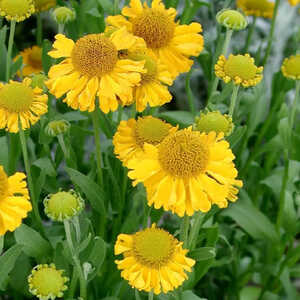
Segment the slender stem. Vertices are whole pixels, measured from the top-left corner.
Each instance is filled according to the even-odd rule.
[[[16,21],[11,21],[10,31],[8,47],[6,62],[6,81],[8,82],[10,78],[11,61],[12,59],[12,49],[14,41],[14,37],[15,31]]]
[[[203,212],[198,212],[195,214],[195,218],[193,226],[191,227],[191,231],[190,233],[188,247],[190,251],[194,249],[196,245],[198,235],[204,218],[205,214],[201,213]]]
[[[278,8],[279,6],[280,0],[276,0],[274,10],[273,15],[270,32],[269,31],[268,42],[266,52],[264,57],[262,65],[264,66],[266,64],[271,51],[272,43],[275,29],[275,25],[278,12]]]
[[[239,85],[234,85],[233,90],[233,91],[230,104],[229,112],[229,116],[231,116],[232,118],[236,104],[236,102],[238,94],[239,89]]]
[[[73,299],[74,297],[76,286],[77,286],[78,276],[76,269],[74,268],[73,270],[72,277],[68,292],[68,298]]]
[[[118,112],[117,123],[119,124],[121,122],[123,113],[123,107],[121,106],[119,106]]]
[[[67,243],[72,256],[77,273],[79,277],[80,285],[80,297],[84,300],[88,299],[87,298],[87,285],[79,259],[75,251],[75,250],[72,239],[71,233],[71,229],[70,224],[68,220],[64,220],[64,227],[66,235]]]
[[[154,295],[153,292],[154,291],[150,291],[148,294],[148,300],[153,300]]]
[[[36,37],[37,45],[40,46],[42,45],[42,32],[43,34],[42,21],[41,14],[39,13],[38,12],[36,16],[37,18],[37,26]]]
[[[248,31],[246,43],[244,49],[244,53],[247,53],[248,51],[249,45],[250,45],[254,30],[256,23],[257,17],[255,16],[253,16],[253,18],[252,22]]]
[[[180,239],[183,243],[183,247],[185,247],[185,249],[188,245],[187,246],[188,240],[189,226],[190,220],[189,216],[185,214],[184,218],[183,219],[181,224],[180,235]]]
[[[234,30],[228,29],[227,28],[226,33],[225,40],[223,45],[222,52],[221,54],[225,56],[227,55],[228,50],[232,35],[233,31]]]
[[[80,224],[79,219],[77,214],[72,220],[75,228],[76,235],[76,239],[77,243],[80,243],[81,237],[81,235]]]
[[[290,132],[292,132],[294,124],[295,117],[297,109],[298,101],[299,101],[300,85],[300,80],[297,80],[296,83],[296,88],[295,97],[293,102],[291,114],[289,120],[289,128]]]
[[[64,139],[63,134],[59,134],[57,137],[60,145],[64,154],[66,160],[69,160],[70,157],[69,152],[64,141]]]
[[[193,115],[194,117],[196,113],[194,98],[191,88],[190,83],[191,78],[193,71],[192,67],[191,69],[186,76],[185,87],[186,92],[188,100],[190,110]]]
[[[103,175],[102,171],[101,154],[100,132],[100,128],[99,124],[97,108],[92,113],[92,118],[94,130],[94,134],[96,149],[96,157],[97,165],[98,173],[97,171],[98,182],[101,187],[103,184]]]
[[[119,0],[114,0],[114,15],[117,15],[119,11]]]
[[[1,256],[4,246],[4,235],[0,235],[0,254]]]
[[[38,203],[35,194],[33,182],[31,172],[29,159],[25,135],[21,124],[19,120],[19,134],[21,145],[23,156],[24,161],[25,169],[27,176],[28,183],[33,210],[34,216],[36,220],[38,226],[41,230],[42,232],[44,231],[40,214],[39,215]]]
[[[63,34],[64,32],[64,24],[59,23],[58,26],[58,33]]]

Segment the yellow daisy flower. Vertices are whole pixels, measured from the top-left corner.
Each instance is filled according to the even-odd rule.
[[[0,83],[0,129],[5,129],[10,132],[15,133],[19,132],[19,121],[22,129],[26,129],[37,122],[40,118],[40,116],[46,113],[48,109],[47,100],[48,102],[48,97],[46,94],[42,94],[43,91],[39,88],[31,88],[31,79],[26,78],[21,82],[11,81],[6,84]]]
[[[258,17],[271,18],[273,17],[274,7],[274,2],[272,2],[268,0],[237,0],[237,7],[243,10],[246,15],[256,16]]]
[[[150,116],[145,116],[147,117],[138,118],[138,120],[132,119],[127,120],[129,121],[121,121],[117,130],[113,138],[114,150],[117,157],[122,161],[125,166],[127,166],[129,160],[138,156],[143,153],[143,148],[145,143],[153,145],[157,145],[167,136],[177,130],[177,128],[173,127],[169,124],[157,118]]]
[[[22,75],[24,76],[28,76],[32,74],[36,74],[41,72],[43,71],[42,62],[42,50],[41,48],[37,46],[33,46],[32,48],[28,48],[22,51],[19,55],[14,58],[14,62],[15,61],[21,56],[23,58],[23,62],[24,66],[22,70]]]
[[[159,59],[162,64],[166,65],[168,70],[174,78],[180,73],[189,71],[194,62],[188,58],[191,56],[198,56],[203,49],[204,42],[202,35],[198,34],[203,31],[200,23],[192,23],[189,25],[179,25],[179,23],[175,22],[176,10],[173,8],[166,9],[161,0],[153,0],[150,8],[145,1],[143,6],[140,0],[130,0],[130,7],[124,7],[122,11],[123,16],[108,16],[107,23],[113,26],[118,27],[126,26],[128,31],[144,39],[147,45],[149,53]],[[127,20],[124,16],[128,17]]]
[[[210,210],[212,204],[216,204],[221,208],[227,207],[228,200],[233,201],[237,200],[238,187],[242,187],[242,181],[236,180],[237,174],[233,161],[235,157],[229,147],[229,143],[223,139],[223,133],[218,134],[211,132],[208,134],[189,129],[180,130],[167,136],[157,147],[146,143],[144,146],[144,153],[140,155],[138,159],[131,159],[128,164],[129,171],[128,176],[134,180],[133,185],[142,182],[146,188],[148,204],[150,207],[153,203],[156,209],[163,207],[166,211],[170,210],[181,217],[185,214],[191,216],[196,211],[206,212]]]
[[[152,227],[131,235],[125,234],[120,234],[115,245],[115,255],[124,254],[124,259],[115,261],[119,269],[122,270],[121,275],[124,279],[128,280],[130,285],[135,288],[149,292],[153,290],[155,294],[166,293],[175,289],[181,285],[188,277],[186,272],[191,272],[195,262],[193,259],[186,257],[188,250],[182,248],[182,243],[180,242],[165,230],[158,228],[153,223]]]
[[[31,204],[29,200],[29,194],[28,190],[26,186],[26,178],[25,174],[21,173],[16,173],[12,176],[8,177],[5,172],[2,166],[0,164],[0,236],[5,234],[8,231],[13,231],[20,226],[23,218],[26,218],[28,212],[32,210]]]
[[[215,66],[215,72],[218,77],[222,79],[226,83],[233,81],[237,85],[241,85],[244,87],[248,87],[257,85],[262,79],[263,75],[262,76],[263,67],[258,67],[254,64],[254,60],[249,54],[241,55],[234,55],[230,54],[227,60],[224,55],[220,56],[216,65]]]
[[[298,5],[300,2],[300,0],[288,0],[291,5],[294,6]]]
[[[296,80],[300,80],[300,54],[295,54],[297,55],[293,55],[288,58],[285,58],[281,68],[283,75],[288,78]]]
[[[50,80],[45,83],[53,95],[58,99],[66,93],[66,97],[62,100],[74,109],[78,109],[91,112],[95,110],[95,102],[97,95],[99,98],[99,106],[104,113],[117,110],[119,104],[123,105],[132,102],[133,93],[133,87],[139,84],[141,77],[140,73],[144,73],[144,61],[134,61],[130,59],[120,59],[119,52],[125,51],[130,48],[136,43],[140,43],[139,39],[127,32],[125,27],[115,31],[111,34],[90,34],[81,38],[75,43],[61,34],[56,35],[56,40],[53,46],[54,50],[50,51],[49,55],[54,58],[66,58],[59,64],[51,67],[48,75]]]
[[[9,21],[14,21],[19,22],[25,20],[25,19],[30,17],[35,11],[34,5],[32,0],[1,0],[0,3],[0,16],[4,17]]]
[[[39,12],[46,11],[56,6],[56,0],[33,0],[34,2],[34,4],[36,12]]]

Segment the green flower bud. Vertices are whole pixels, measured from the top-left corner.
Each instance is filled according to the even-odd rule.
[[[225,27],[229,29],[239,31],[237,30],[242,30],[246,28],[248,24],[247,18],[240,12],[236,10],[228,9],[224,9],[219,12],[218,13],[216,17],[218,23]]]
[[[46,134],[50,136],[54,137],[60,134],[65,134],[69,129],[71,125],[68,121],[64,120],[56,120],[49,122],[45,129]]]
[[[194,127],[194,129],[199,131],[202,132],[208,133],[212,131],[215,131],[218,135],[218,133],[223,132],[225,136],[229,136],[232,132],[234,125],[231,117],[227,115],[223,115],[218,111],[214,111],[212,112],[202,113],[201,112],[200,117],[196,117]]]
[[[53,10],[52,15],[55,21],[59,24],[65,24],[74,20],[75,20],[76,16],[76,14],[74,10],[67,7],[59,7]]]

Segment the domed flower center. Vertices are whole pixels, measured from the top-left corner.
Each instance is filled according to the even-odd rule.
[[[245,6],[250,10],[258,10],[263,11],[271,9],[273,5],[272,2],[267,1],[269,0],[248,0],[246,1],[245,2]]]
[[[11,112],[17,113],[24,112],[28,111],[34,99],[34,96],[33,89],[24,85],[24,84],[16,82],[15,82],[4,85],[0,90],[0,108],[3,108]]]
[[[164,138],[169,134],[169,131],[170,127],[166,123],[159,119],[151,117],[147,117],[143,118],[139,118],[136,123],[136,127],[135,131],[136,135],[136,141],[139,146],[143,147],[144,143],[148,143],[154,145],[161,143]]]
[[[29,64],[35,68],[40,69],[42,69],[42,49],[38,47],[34,47],[30,53],[28,57],[29,63]]]
[[[103,34],[90,34],[83,37],[78,40],[75,45],[72,52],[72,62],[75,69],[83,75],[90,77],[98,76],[99,77],[107,73],[111,72],[114,68],[117,62],[118,58],[118,52],[116,48],[112,42]]]
[[[8,188],[8,179],[6,174],[2,166],[0,166],[0,201],[7,196]]]
[[[285,64],[285,69],[286,73],[293,76],[298,77],[300,76],[300,53],[299,55],[293,56],[288,59]]]
[[[225,63],[224,67],[225,73],[226,75],[232,77],[230,78],[234,78],[237,76],[241,78],[243,80],[247,80],[255,78],[257,70],[257,69],[252,60],[251,57],[249,57],[241,55],[231,55]]]
[[[139,262],[144,265],[154,268],[159,268],[159,267],[167,264],[171,260],[177,243],[176,239],[167,232],[161,229],[155,228],[149,228],[137,233],[133,237],[133,251],[134,255]]]
[[[170,175],[183,178],[187,178],[191,177],[196,176],[201,173],[205,172],[206,168],[209,158],[209,150],[207,146],[203,142],[200,136],[199,132],[187,131],[181,130],[166,137],[163,141],[158,147],[158,158],[161,165],[164,170]]]
[[[133,31],[134,35],[141,37],[145,40],[149,48],[160,48],[166,46],[170,42],[174,35],[175,27],[175,23],[170,16],[163,12],[152,8],[147,8],[149,9],[144,9],[143,13],[132,20],[133,26]]]
[[[0,9],[4,11],[7,16],[15,17],[26,16],[31,9],[33,2],[32,4],[32,0],[1,0],[0,3]]]

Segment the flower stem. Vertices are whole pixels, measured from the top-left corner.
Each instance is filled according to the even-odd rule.
[[[182,221],[180,231],[180,240],[183,242],[183,246],[185,249],[188,245],[187,246],[188,240],[189,226],[190,220],[189,216],[185,214],[185,215]]]
[[[14,37],[15,31],[16,21],[11,21],[10,31],[8,47],[6,62],[6,81],[8,82],[10,78],[11,63],[12,59],[12,49],[14,41]]]
[[[280,0],[276,0],[274,10],[273,15],[270,32],[269,31],[268,42],[266,52],[264,57],[262,65],[265,66],[265,64],[266,64],[271,51],[271,50],[273,39],[275,29],[275,25],[278,12],[278,8],[279,6]]]
[[[57,137],[60,145],[65,157],[66,161],[68,161],[70,157],[69,152],[64,141],[64,139],[63,134],[59,134]]]
[[[66,235],[67,243],[72,256],[77,273],[79,277],[80,285],[80,297],[84,300],[88,299],[87,298],[87,285],[79,259],[75,251],[75,250],[72,239],[71,233],[71,229],[70,224],[68,220],[64,220],[64,227]]]
[[[64,24],[59,23],[58,26],[58,32],[59,34],[63,34],[64,32]]]
[[[42,45],[42,30],[43,32],[42,24],[42,20],[40,12],[39,14],[38,12],[36,16],[37,20],[37,26],[36,37],[37,45],[40,46]]]
[[[188,100],[190,110],[193,115],[194,117],[196,113],[194,97],[191,89],[190,82],[193,71],[192,67],[191,69],[186,76],[185,87],[186,92]]]
[[[230,104],[229,112],[229,116],[232,117],[233,115],[236,104],[239,88],[239,85],[234,85],[233,90],[233,91]]]
[[[194,249],[196,245],[198,235],[205,215],[201,212],[197,212],[195,215],[195,220],[193,226],[191,227],[191,231],[190,233],[188,247],[190,251]]]
[[[153,300],[154,295],[153,292],[154,291],[150,291],[148,294],[148,300]]]
[[[97,171],[98,182],[101,187],[103,184],[102,164],[101,161],[101,153],[100,134],[100,129],[98,117],[98,113],[97,108],[92,113],[92,118],[94,130],[94,134],[96,149],[96,157],[97,165],[98,173]]]
[[[117,15],[119,11],[119,0],[114,0],[114,8],[113,12],[114,10],[114,15]]]
[[[293,102],[291,114],[289,120],[289,129],[292,134],[292,132],[296,113],[298,101],[299,101],[300,87],[300,80],[297,80],[296,83],[296,88],[295,97]]]
[[[255,16],[253,16],[253,18],[252,22],[248,31],[246,43],[244,49],[244,53],[247,53],[248,51],[249,46],[251,42],[252,37],[256,23],[257,17]]]
[[[34,216],[38,226],[41,230],[43,233],[43,227],[41,217],[39,213],[38,204],[35,194],[33,182],[31,172],[28,154],[27,148],[25,135],[21,124],[19,120],[19,134],[21,145],[23,156],[26,174],[27,176],[28,183],[33,210]]]
[[[4,246],[4,235],[0,235],[0,254],[1,256]]]

